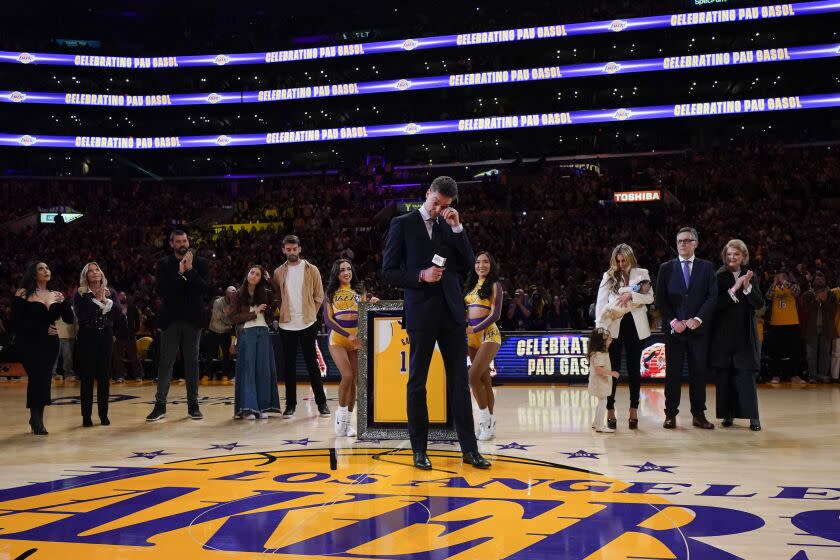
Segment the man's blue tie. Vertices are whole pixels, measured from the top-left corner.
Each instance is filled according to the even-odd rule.
[[[686,260],[682,261],[683,272],[685,284],[687,288],[689,287],[690,277],[690,268],[689,270],[690,261]]]

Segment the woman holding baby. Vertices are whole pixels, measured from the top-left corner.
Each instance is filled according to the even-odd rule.
[[[611,365],[616,370],[620,370],[622,349],[625,351],[630,393],[629,428],[635,430],[638,426],[638,411],[641,379],[640,374],[640,358],[644,346],[643,341],[651,335],[647,314],[647,305],[655,302],[648,271],[639,267],[632,248],[623,242],[614,248],[610,260],[610,268],[605,272],[598,291],[595,313],[596,328],[603,328],[609,331],[613,341],[609,348]],[[614,400],[617,382],[614,378],[612,388],[612,393],[607,399],[608,427],[615,429],[616,421],[614,410]]]

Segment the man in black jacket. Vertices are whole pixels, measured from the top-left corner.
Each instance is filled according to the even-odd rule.
[[[705,418],[707,356],[709,345],[708,334],[717,298],[717,281],[714,267],[710,261],[696,258],[695,251],[699,242],[699,236],[695,228],[685,227],[679,230],[677,237],[678,257],[662,264],[657,277],[656,304],[662,315],[662,328],[665,335],[666,375],[665,389],[666,403],[664,429],[675,429],[679,410],[683,363],[687,358],[689,377],[689,395],[694,427],[713,430],[714,426]]]
[[[489,468],[491,464],[478,451],[474,428],[466,365],[467,352],[465,336],[466,323],[462,289],[462,278],[474,265],[475,257],[457,211],[449,205],[457,198],[457,184],[452,178],[443,176],[435,179],[426,193],[426,198],[421,208],[392,220],[383,257],[382,276],[385,281],[404,290],[405,320],[410,342],[409,373],[407,388],[407,417],[415,467],[425,470],[433,468],[427,454],[428,424],[426,385],[429,367],[436,343],[440,349],[446,373],[448,412],[452,417],[463,455],[463,461],[481,469]]]
[[[187,386],[188,413],[192,419],[199,420],[203,418],[198,405],[199,345],[202,327],[205,321],[205,298],[210,286],[209,267],[206,259],[195,256],[189,249],[189,242],[186,232],[175,230],[171,233],[169,242],[174,254],[158,260],[156,271],[156,290],[161,302],[159,317],[159,326],[161,330],[156,401],[153,411],[147,416],[147,421],[153,422],[165,418],[167,398],[173,367],[179,348],[182,352]]]

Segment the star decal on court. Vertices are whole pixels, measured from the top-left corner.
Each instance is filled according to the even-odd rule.
[[[209,450],[219,450],[224,449],[230,451],[238,447],[243,447],[248,446],[243,444],[238,444],[238,442],[231,442],[233,443],[221,444],[211,444],[211,447],[207,448]]]
[[[171,453],[167,453],[162,450],[156,450],[158,451],[146,452],[133,452],[133,455],[127,459],[140,458],[153,459],[159,456],[173,454]]]
[[[571,453],[567,452],[559,452],[563,454],[566,454],[568,459],[582,458],[599,459],[599,455],[604,453],[596,453],[588,452],[583,450],[579,450]]]
[[[280,445],[301,445],[306,446],[311,443],[315,443],[319,440],[311,440],[307,438],[296,440],[284,440],[284,443]]]
[[[497,450],[528,450],[526,449],[535,445],[527,445],[520,444],[516,442],[512,442],[508,444],[496,444],[499,449]]]
[[[636,473],[651,472],[661,472],[673,474],[673,473],[670,469],[676,468],[676,466],[663,466],[654,464],[648,461],[641,465],[624,465],[626,466],[638,469]]]

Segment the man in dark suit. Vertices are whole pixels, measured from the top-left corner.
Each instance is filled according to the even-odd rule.
[[[207,260],[194,254],[189,248],[189,241],[186,233],[175,229],[170,235],[169,242],[174,254],[162,258],[158,261],[156,271],[156,291],[161,301],[159,324],[161,331],[156,400],[153,411],[145,419],[150,422],[162,419],[166,414],[166,405],[172,370],[179,348],[182,352],[187,386],[188,415],[197,421],[203,418],[198,405],[199,345],[201,330],[205,322],[205,298],[210,286],[209,266]]]
[[[440,176],[431,183],[421,208],[392,220],[383,257],[382,274],[385,281],[403,289],[406,327],[410,342],[409,379],[407,386],[407,407],[408,425],[415,467],[426,470],[433,468],[426,453],[429,425],[426,389],[428,371],[435,345],[439,346],[446,371],[448,412],[454,423],[465,462],[482,469],[490,467],[490,463],[479,454],[474,429],[466,363],[467,352],[465,334],[466,323],[461,280],[474,264],[474,255],[457,210],[450,206],[457,197],[457,184],[451,177]]]
[[[688,358],[689,384],[689,394],[694,426],[705,429],[714,429],[713,425],[705,417],[707,355],[709,342],[708,333],[717,297],[717,280],[712,262],[694,257],[700,237],[695,229],[684,226],[677,234],[678,257],[662,264],[657,278],[656,295],[656,304],[662,315],[662,328],[665,334],[666,372],[666,383],[665,387],[666,403],[664,429],[675,429],[681,393],[681,376],[684,360]]]

